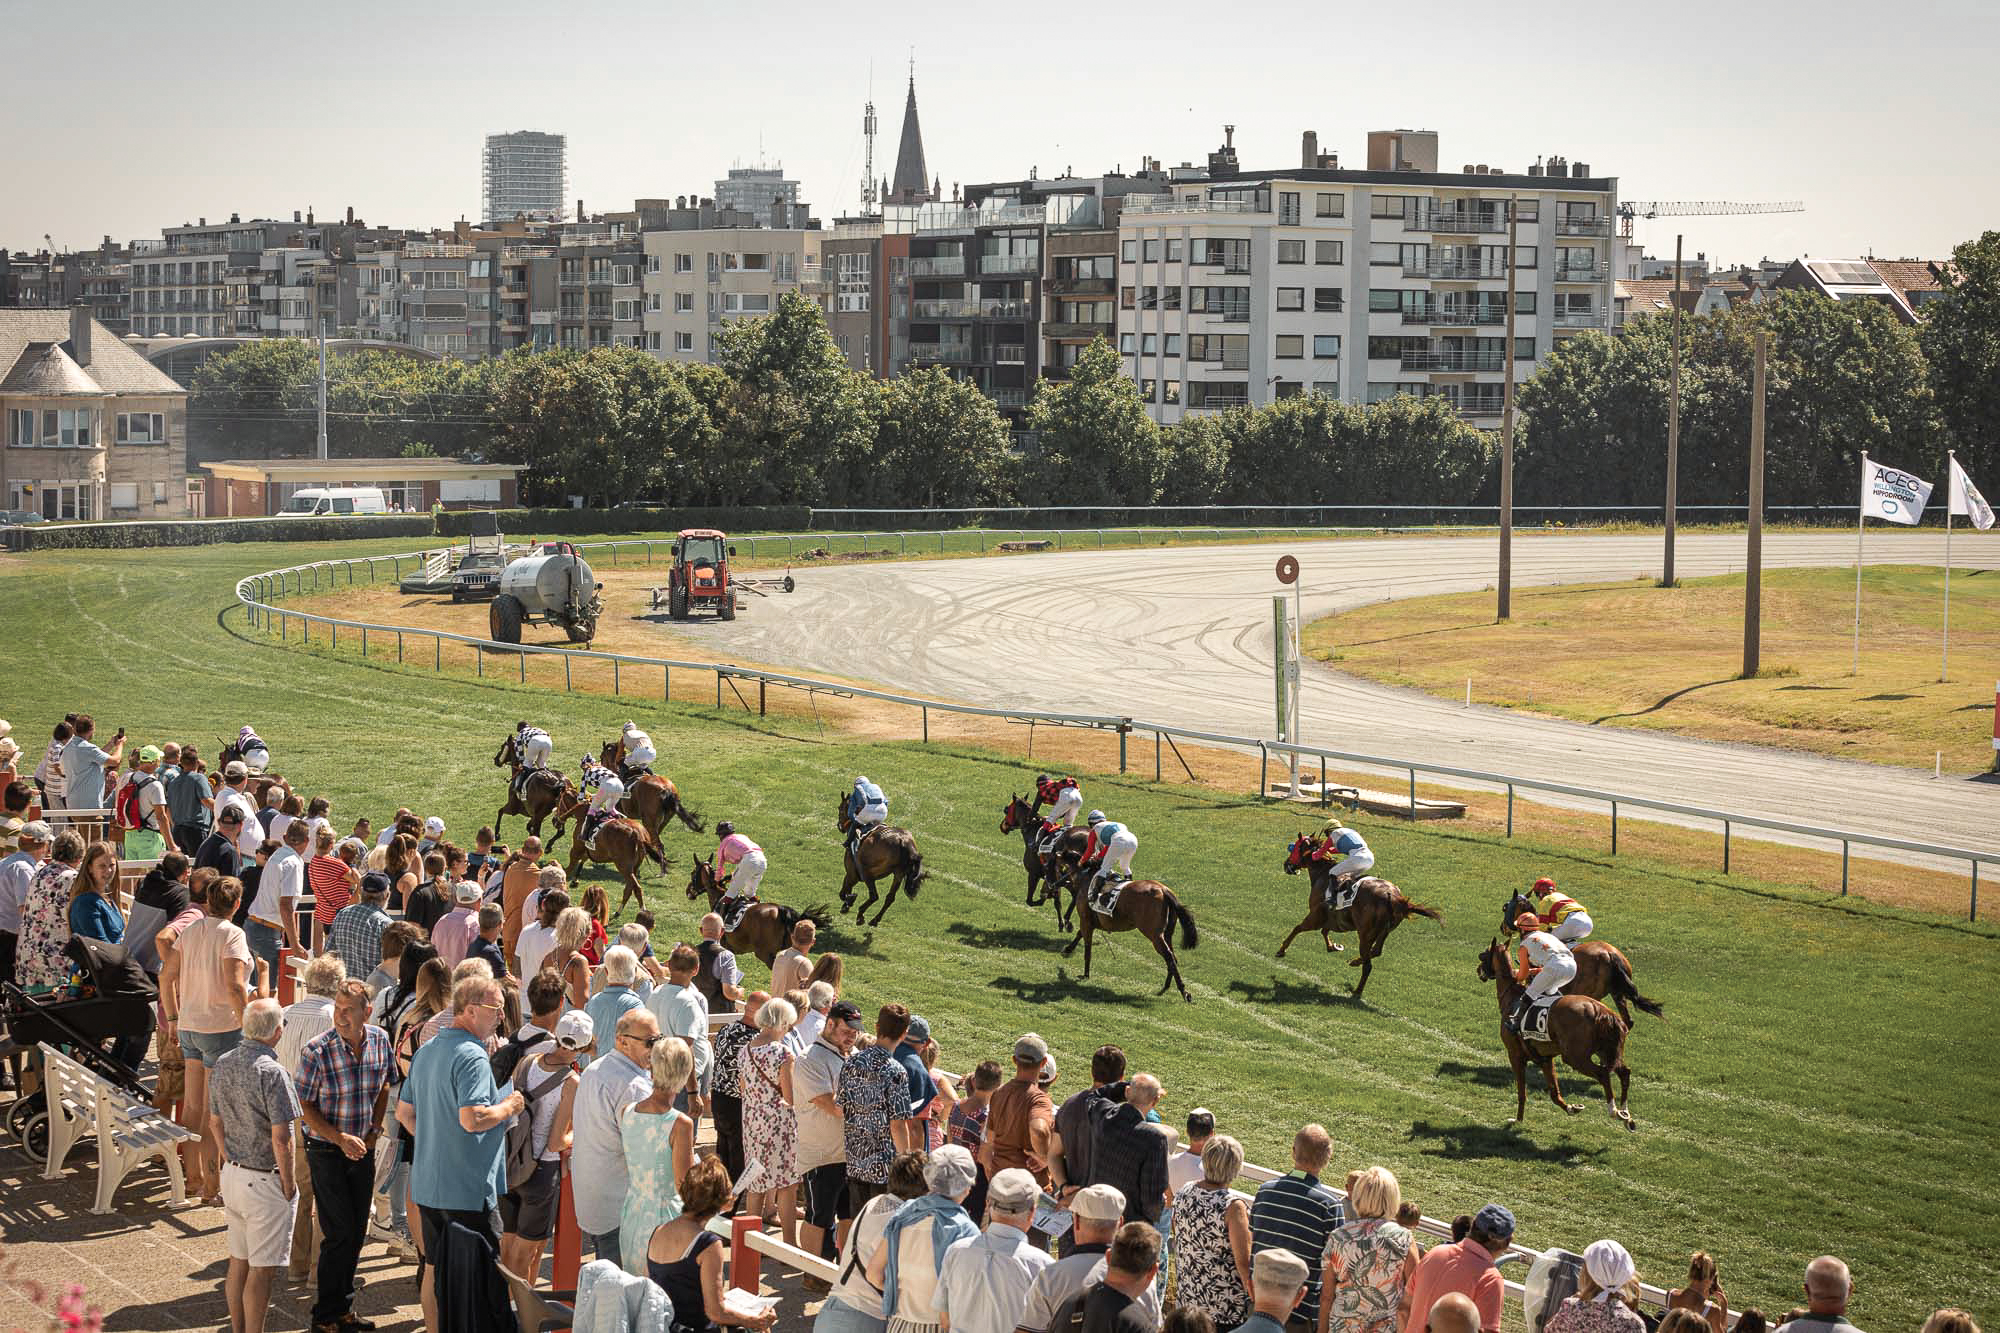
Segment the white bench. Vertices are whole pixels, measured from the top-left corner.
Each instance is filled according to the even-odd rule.
[[[85,1134],[96,1134],[100,1161],[96,1196],[90,1211],[98,1215],[112,1211],[113,1194],[128,1174],[147,1159],[158,1157],[164,1162],[171,1181],[173,1205],[186,1202],[184,1177],[179,1154],[180,1145],[199,1136],[163,1116],[148,1104],[134,1101],[126,1091],[45,1043],[40,1044],[49,1112],[49,1150],[43,1180],[59,1179],[67,1154]]]

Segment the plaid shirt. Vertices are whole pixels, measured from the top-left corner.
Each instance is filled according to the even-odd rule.
[[[1090,1183],[1107,1183],[1119,1189],[1126,1196],[1125,1221],[1159,1221],[1167,1182],[1167,1138],[1160,1130],[1145,1122],[1141,1111],[1129,1104],[1109,1104],[1112,1113],[1095,1124],[1089,1179]]]
[[[381,935],[393,921],[381,908],[357,901],[344,907],[334,916],[329,932],[331,948],[344,962],[348,978],[366,979],[381,963]]]
[[[313,1106],[336,1130],[364,1138],[374,1127],[375,1103],[390,1076],[393,1053],[386,1032],[372,1024],[365,1027],[363,1049],[358,1059],[339,1031],[330,1030],[306,1044],[300,1053],[296,1089],[299,1102]]]

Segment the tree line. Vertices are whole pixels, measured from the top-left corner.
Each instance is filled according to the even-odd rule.
[[[1018,441],[986,395],[942,369],[918,370],[884,383],[850,369],[811,301],[788,294],[769,318],[731,323],[717,333],[717,365],[668,362],[631,348],[521,350],[487,362],[424,362],[375,352],[335,357],[329,367],[329,440],[335,456],[445,455],[524,464],[523,501],[533,504],[649,502],[688,506],[760,504],[929,508],[1013,505],[1484,504],[1497,498],[1497,436],[1468,427],[1443,398],[1402,396],[1362,406],[1310,394],[1157,425],[1113,349],[1101,341],[1082,353],[1066,380],[1039,384]],[[1681,322],[1681,503],[1744,503],[1754,336],[1767,333],[1767,495],[1770,505],[1852,504],[1860,452],[1935,477],[1950,446],[1977,478],[2000,475],[2000,231],[1958,247],[1941,296],[1914,329],[1877,302],[1837,302],[1803,291]],[[1563,340],[1517,394],[1516,499],[1524,505],[1658,505],[1662,499],[1673,337],[1671,318],[1647,313],[1616,334],[1585,333]],[[297,452],[312,439],[317,363],[308,344],[273,339],[207,361],[191,386],[191,429],[202,457]]]

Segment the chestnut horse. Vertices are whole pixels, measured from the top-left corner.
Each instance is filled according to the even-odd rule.
[[[1331,932],[1355,931],[1359,941],[1358,956],[1348,963],[1363,970],[1352,995],[1359,1000],[1372,971],[1372,960],[1380,955],[1387,936],[1410,915],[1420,915],[1444,924],[1441,910],[1412,902],[1390,881],[1371,875],[1361,877],[1354,885],[1358,893],[1349,908],[1333,910],[1328,901],[1329,863],[1306,860],[1312,845],[1302,833],[1291,846],[1284,867],[1286,874],[1294,874],[1303,866],[1309,866],[1311,887],[1306,916],[1289,933],[1275,955],[1282,959],[1294,937],[1301,933],[1318,931],[1330,953],[1342,949],[1329,938]]]
[[[1633,1022],[1629,1004],[1654,1017],[1664,1018],[1663,1004],[1639,993],[1633,980],[1631,962],[1616,946],[1604,941],[1586,940],[1569,945],[1577,966],[1577,976],[1563,988],[1563,993],[1600,999],[1610,996],[1628,1027]],[[1533,903],[1516,891],[1503,912],[1503,939],[1511,939],[1516,933],[1512,921],[1523,912],[1534,912]]]
[[[495,767],[507,767],[510,771],[507,799],[496,815],[493,827],[496,837],[501,834],[504,815],[515,814],[526,816],[529,834],[540,837],[544,820],[556,812],[562,804],[569,785],[560,773],[548,768],[535,770],[523,784],[518,781],[521,769],[517,734],[510,733],[493,759]],[[552,850],[563,831],[559,820],[555,831],[544,843],[545,850]]]
[[[1632,1130],[1637,1127],[1627,1108],[1630,1074],[1622,1055],[1628,1028],[1615,1012],[1594,998],[1564,994],[1553,1003],[1548,1020],[1549,1040],[1533,1042],[1508,1029],[1505,1022],[1525,988],[1512,977],[1506,948],[1495,938],[1479,958],[1478,979],[1495,983],[1502,1021],[1502,1038],[1514,1072],[1517,1092],[1516,1124],[1525,1119],[1526,1067],[1530,1054],[1541,1069],[1552,1101],[1567,1114],[1579,1114],[1582,1109],[1563,1100],[1554,1062],[1558,1053],[1566,1065],[1597,1080],[1605,1093],[1608,1111]],[[1614,1099],[1610,1077],[1616,1074],[1620,1090]]]
[[[636,901],[640,909],[644,908],[643,891],[637,874],[648,859],[664,872],[670,867],[658,842],[639,824],[623,817],[611,816],[597,829],[593,846],[586,846],[579,825],[567,866],[567,876],[572,885],[576,884],[579,867],[585,863],[610,863],[620,872],[624,887],[618,907],[621,911],[627,900]],[[581,803],[573,803],[573,810],[581,811]]]
[[[1183,999],[1192,1002],[1181,975],[1170,937],[1176,921],[1182,928],[1182,948],[1193,949],[1199,944],[1195,919],[1169,888],[1159,881],[1133,879],[1122,883],[1110,914],[1098,912],[1082,901],[1077,935],[1061,951],[1067,958],[1081,942],[1085,952],[1084,978],[1089,978],[1094,934],[1099,931],[1116,933],[1136,929],[1147,939],[1166,962],[1168,974],[1158,993],[1163,995],[1170,985],[1178,987]],[[1055,884],[1058,895],[1064,883],[1070,888],[1072,911],[1076,911],[1085,888],[1081,865],[1067,861],[1058,872],[1063,878]]]
[[[745,911],[735,930],[727,931],[721,940],[723,947],[740,956],[745,953],[755,955],[768,969],[779,953],[790,946],[792,930],[800,920],[811,920],[823,930],[830,922],[824,909],[812,908],[802,912],[785,905],[759,901]],[[688,900],[696,901],[706,893],[710,911],[720,912],[723,890],[714,868],[712,857],[694,859],[687,889]]]
[[[691,832],[702,833],[705,826],[698,815],[684,805],[673,782],[663,776],[647,773],[630,782],[617,808],[619,812],[641,823],[656,840],[660,840],[668,820],[677,819]],[[601,747],[600,762],[615,772],[622,772],[624,751],[622,737]]]
[[[875,881],[886,876],[892,877],[886,899],[873,924],[879,925],[900,889],[914,900],[925,877],[921,855],[911,833],[899,827],[878,824],[863,834],[852,852],[843,844],[845,878],[840,891],[842,910],[854,907],[856,882],[866,882],[870,896],[860,904],[856,920],[860,924],[879,896]],[[842,793],[837,809],[836,828],[845,835],[853,826],[847,811],[847,795]]]
[[[1063,882],[1059,873],[1064,866],[1073,867],[1080,862],[1083,849],[1088,844],[1088,830],[1073,827],[1058,835],[1054,851],[1046,859],[1039,849],[1042,822],[1035,808],[1017,795],[1010,795],[1010,803],[1003,813],[999,830],[1004,834],[1019,830],[1024,838],[1024,868],[1028,877],[1026,905],[1033,907],[1045,899],[1037,890],[1046,882],[1048,899],[1054,902],[1059,930],[1069,930],[1075,909],[1075,893],[1072,887],[1070,909],[1065,913],[1062,898]]]

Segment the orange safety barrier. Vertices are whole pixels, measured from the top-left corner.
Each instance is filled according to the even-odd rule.
[[[278,957],[277,976],[274,983],[274,993],[281,1006],[288,1006],[294,1002],[294,977],[288,962],[295,952],[287,946],[281,946]]]
[[[575,1216],[569,1154],[565,1152],[562,1159],[562,1171],[559,1195],[559,1211],[553,1238],[552,1281],[554,1289],[561,1291],[575,1290],[581,1263],[581,1232]]]
[[[745,1212],[731,1218],[730,1285],[753,1294],[759,1294],[760,1254],[746,1243],[748,1235],[762,1231],[762,1220],[760,1216]]]

